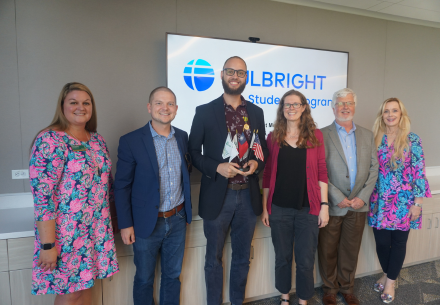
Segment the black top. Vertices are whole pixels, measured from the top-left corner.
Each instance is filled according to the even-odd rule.
[[[289,145],[282,145],[279,151],[277,166],[277,171],[275,189],[272,202],[279,207],[292,208],[300,210],[304,207],[310,207],[307,191],[306,162],[307,148],[294,148]]]

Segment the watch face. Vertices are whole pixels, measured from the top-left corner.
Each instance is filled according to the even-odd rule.
[[[52,249],[53,245],[54,244],[46,243],[48,244],[43,244],[42,246],[42,250],[48,250]]]

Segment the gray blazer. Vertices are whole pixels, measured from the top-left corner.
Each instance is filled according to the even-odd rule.
[[[379,165],[377,159],[377,151],[375,146],[373,133],[357,124],[355,133],[356,143],[357,167],[357,173],[354,186],[352,191],[350,191],[350,183],[348,167],[345,156],[336,127],[335,122],[321,130],[323,134],[326,154],[326,159],[329,181],[328,185],[329,207],[329,214],[332,216],[344,216],[349,210],[357,212],[365,212],[369,210],[369,200],[377,179]],[[357,210],[350,207],[341,209],[337,205],[347,197],[350,200],[357,197],[363,200],[367,205]]]

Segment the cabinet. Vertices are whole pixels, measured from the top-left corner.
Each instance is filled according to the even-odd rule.
[[[181,286],[180,305],[187,305],[202,304],[206,303],[206,297],[205,274],[204,270],[206,247],[196,247],[192,248],[186,248],[185,251],[181,274],[180,278],[181,282]]]
[[[265,294],[276,292],[275,283],[275,254],[271,236],[266,238],[254,239],[252,243],[249,274],[246,289],[245,297],[250,298]]]
[[[0,305],[11,305],[10,285],[9,278],[9,273],[7,272],[0,272]]]
[[[6,240],[0,240],[0,272],[3,271],[7,271],[9,270],[8,265],[7,247],[7,243]]]
[[[56,295],[45,295],[35,296],[31,294],[32,270],[30,269],[24,269],[22,270],[10,271],[10,282],[11,300],[12,305],[44,305],[53,304]],[[92,305],[102,305],[102,297],[101,280],[95,281],[95,285],[92,289]]]
[[[375,271],[381,270],[380,263],[379,263],[376,251],[376,245],[374,237],[373,229],[368,225],[368,219],[365,225],[361,245],[359,253],[358,262],[356,271],[356,275],[361,274],[370,274]]]
[[[432,257],[430,251],[431,235],[433,222],[432,219],[433,214],[424,214],[422,221],[422,228],[418,230],[410,230],[407,245],[406,257],[405,258],[404,265],[426,260],[427,259]]]
[[[118,257],[118,261],[120,270],[118,273],[111,277],[103,280],[102,288],[103,294],[103,305],[120,304],[132,305],[133,303],[132,290],[133,292],[133,281],[135,273],[135,266],[133,262],[133,256],[127,256],[123,257]]]
[[[430,252],[431,256],[434,258],[440,257],[440,213],[437,213],[432,215],[431,237],[430,240],[431,247]]]

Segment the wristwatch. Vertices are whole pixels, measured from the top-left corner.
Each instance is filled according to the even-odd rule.
[[[321,206],[324,205],[325,205],[329,206],[328,202],[321,202]]]
[[[422,204],[417,203],[413,204],[417,207],[422,207]]]
[[[55,242],[53,243],[48,243],[42,244],[41,242],[40,247],[43,250],[49,250],[55,247]]]

